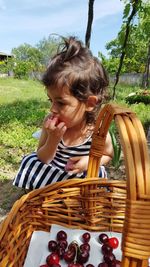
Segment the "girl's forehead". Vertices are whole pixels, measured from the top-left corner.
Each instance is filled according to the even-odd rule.
[[[47,95],[49,96],[58,97],[62,97],[62,98],[71,96],[71,94],[69,88],[67,86],[61,87],[52,86],[52,87],[47,88]]]

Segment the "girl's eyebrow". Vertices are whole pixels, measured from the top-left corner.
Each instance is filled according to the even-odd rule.
[[[56,100],[64,100],[64,101],[68,100],[67,97],[63,97],[59,96],[54,99]]]
[[[55,100],[56,101],[67,101],[67,99],[65,98],[60,97],[56,97]],[[50,96],[47,95],[48,99],[52,100]]]

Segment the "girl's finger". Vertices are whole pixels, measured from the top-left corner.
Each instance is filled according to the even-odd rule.
[[[65,125],[65,123],[64,122],[60,122],[57,126],[58,129],[60,129],[64,127]]]
[[[46,122],[45,123],[45,128],[49,129],[53,129],[52,130],[56,128],[57,120],[57,118],[55,117],[53,118],[48,118]]]
[[[44,127],[47,128],[49,127],[50,119],[48,118],[44,123]]]
[[[80,160],[81,158],[81,156],[74,156],[76,157],[72,157],[69,159],[73,162],[76,162]]]

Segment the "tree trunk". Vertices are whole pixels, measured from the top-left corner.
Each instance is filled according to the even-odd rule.
[[[149,87],[149,79],[150,65],[150,43],[149,41],[148,48],[147,59],[145,67],[145,71],[143,77],[142,86],[145,90],[146,89]]]
[[[122,46],[122,51],[121,55],[118,69],[116,73],[116,77],[115,82],[113,89],[113,94],[112,98],[114,99],[115,98],[116,88],[117,85],[119,81],[119,78],[121,70],[123,63],[124,58],[125,56],[125,52],[126,48],[129,35],[130,31],[130,24],[132,20],[136,14],[138,10],[138,6],[139,0],[135,0],[133,3],[132,7],[132,11],[129,17],[128,18],[126,25],[125,35],[124,42]]]
[[[91,32],[93,19],[93,14],[94,0],[89,0],[88,16],[88,20],[86,32],[85,39],[85,43],[88,48],[90,47]]]

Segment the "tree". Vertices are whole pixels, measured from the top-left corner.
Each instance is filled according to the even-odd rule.
[[[128,39],[130,31],[130,24],[137,12],[139,3],[140,3],[140,0],[135,0],[133,1],[131,0],[130,3],[132,7],[132,10],[130,14],[127,19],[125,31],[125,35],[122,47],[121,48],[121,53],[120,60],[117,72],[116,73],[116,78],[115,83],[113,89],[113,94],[112,96],[114,100],[115,96],[116,86],[119,80],[119,77],[123,63],[123,62],[125,55],[125,51],[127,44]],[[124,13],[126,16],[125,12]]]
[[[94,15],[93,10],[94,4],[94,0],[89,0],[88,15],[88,20],[86,32],[85,39],[85,43],[88,48],[90,47],[91,32],[93,19],[93,13]]]
[[[47,66],[48,63],[50,59],[56,52],[57,51],[60,39],[60,37],[56,38],[55,38],[50,35],[49,35],[47,39],[45,38],[44,38],[37,43],[36,46],[40,52],[41,58],[41,64]]]
[[[55,53],[58,46],[58,39],[53,38],[49,36],[46,40],[46,37],[39,41],[39,43],[34,47],[26,43],[23,44],[16,48],[12,48],[12,53],[14,56],[11,61],[11,64],[15,77],[20,78],[28,78],[29,74],[43,71],[46,67],[48,63],[48,62],[53,55]]]
[[[124,53],[122,64],[119,75],[122,73],[127,72],[125,73],[135,72],[146,73],[142,76],[148,80],[148,71],[147,69],[149,65],[148,61],[149,57],[149,48],[148,50],[150,35],[150,19],[149,21],[150,13],[150,5],[148,1],[138,1],[137,10],[136,14],[134,17],[134,21],[132,20],[130,24],[129,30],[128,39],[125,46],[125,40],[127,21],[131,14],[131,3],[126,1],[126,4],[124,10],[123,24],[119,33],[118,34],[117,38],[106,44],[106,48],[109,52],[109,58],[104,57],[100,52],[98,56],[101,56],[103,63],[107,69],[109,73],[114,74],[118,68],[120,61],[122,53]]]
[[[15,56],[12,58],[13,66],[13,70],[15,77],[20,78],[28,78],[29,73],[33,72],[37,72],[41,70],[41,56],[40,51],[36,48],[31,46],[31,45],[24,43],[24,44],[19,46],[18,48],[13,48],[12,50],[12,54]]]

